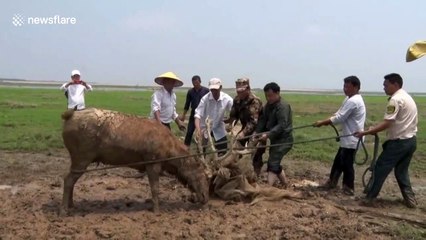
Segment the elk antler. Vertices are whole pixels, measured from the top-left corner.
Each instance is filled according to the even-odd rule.
[[[211,121],[209,117],[207,117],[205,121],[206,126],[207,136],[208,141],[210,144],[211,150],[214,152],[216,152],[216,148],[215,147],[214,142],[211,135]],[[217,161],[217,154],[212,154],[212,157],[210,158],[209,165],[212,169],[217,169],[217,168],[219,161]]]
[[[203,153],[202,142],[197,140],[195,136],[194,135],[194,140],[196,144],[197,148],[197,153],[200,155],[198,155],[202,163],[205,167],[205,174],[210,178],[212,177],[212,173],[211,168],[207,163],[207,161],[206,161]]]
[[[241,150],[234,150],[234,153],[242,155],[250,154],[254,152],[253,151],[252,149],[245,149]],[[246,143],[244,147],[248,147],[248,143]]]
[[[216,151],[216,149],[214,145],[214,142],[211,135],[211,122],[212,122],[208,116],[207,117],[205,121],[207,131],[208,139],[209,142],[211,146],[212,151]]]
[[[196,150],[199,155],[202,162],[206,164],[205,158],[203,152],[202,142],[198,140],[197,139],[195,136],[193,138],[196,144]]]

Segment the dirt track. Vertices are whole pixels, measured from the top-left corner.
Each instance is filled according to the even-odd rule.
[[[302,200],[284,200],[277,202],[261,202],[252,206],[246,202],[227,202],[214,198],[205,206],[193,204],[186,200],[189,192],[172,177],[161,177],[161,214],[155,214],[150,211],[150,192],[147,179],[124,178],[137,174],[133,170],[119,169],[85,174],[77,183],[74,193],[75,207],[69,217],[58,217],[57,212],[62,196],[62,178],[69,165],[68,155],[64,150],[52,154],[34,153],[0,152],[0,185],[3,189],[0,193],[0,239],[138,239],[400,239],[395,229],[409,225],[418,230],[426,218],[426,197],[425,180],[412,176],[420,206],[414,210],[405,208],[399,200],[400,194],[393,176],[388,180],[382,192],[383,199],[379,209],[360,207],[356,198],[343,196],[339,191],[328,193],[312,189],[297,189],[291,191],[305,191],[309,197]],[[285,166],[292,181],[297,182],[303,179],[317,181],[325,179],[328,171],[328,167],[314,162],[286,161]],[[388,213],[417,221],[418,223],[406,223],[382,216]],[[357,185],[358,197],[362,187]],[[335,206],[345,206],[346,210]]]

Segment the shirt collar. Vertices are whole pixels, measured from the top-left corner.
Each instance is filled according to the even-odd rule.
[[[220,95],[217,101],[219,101],[223,100],[224,96],[222,91],[221,90]],[[209,98],[209,100],[213,100],[216,101],[213,97],[213,95],[210,91],[209,95],[210,93]]]
[[[199,89],[195,89],[194,87],[192,88],[194,92],[199,92],[203,91],[204,87],[202,86],[201,85]]]
[[[404,91],[401,87],[400,89],[399,89],[391,96],[394,96]]]
[[[162,86],[162,91],[165,93],[172,95],[173,93],[173,88],[172,91],[170,93],[163,87],[165,86]]]
[[[280,96],[279,100],[271,104],[268,103],[268,105],[274,107],[279,104],[281,103],[282,99]]]
[[[359,95],[361,94],[357,93],[351,96],[347,96],[346,95],[347,99],[349,99],[355,96]]]
[[[389,97],[388,96],[388,101],[393,97],[400,93],[404,91],[401,87],[400,89],[399,89],[393,94]]]

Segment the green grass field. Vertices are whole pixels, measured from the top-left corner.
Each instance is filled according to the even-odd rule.
[[[60,115],[66,108],[66,99],[61,91],[48,89],[14,88],[0,87],[0,149],[22,151],[43,151],[54,149],[63,148],[61,136],[61,128],[62,122]],[[291,105],[293,110],[293,123],[295,127],[312,123],[317,120],[324,119],[337,110],[343,99],[343,95],[282,94]],[[114,110],[137,115],[148,116],[150,111],[150,99],[152,92],[148,91],[96,91],[86,94],[86,107],[94,107]],[[304,144],[297,144],[288,156],[295,159],[332,162],[338,143],[333,140],[328,140]],[[418,147],[412,165],[412,170],[417,174],[426,175],[426,143],[426,123],[422,120],[425,116],[426,97],[415,97],[419,111]],[[367,107],[367,127],[381,120],[383,116],[387,98],[387,96],[364,96]],[[334,136],[335,134],[331,127],[324,127],[320,128],[308,128],[295,130],[295,141],[302,141]],[[177,92],[178,102],[178,113],[182,112],[186,92]],[[263,93],[256,94],[264,99]],[[366,140],[372,143],[372,136]],[[384,139],[383,133],[380,140]]]

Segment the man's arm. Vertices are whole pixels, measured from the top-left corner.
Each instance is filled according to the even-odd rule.
[[[92,86],[88,84],[84,81],[81,81],[81,83],[85,88],[85,90],[92,91],[93,90]]]
[[[200,118],[194,117],[194,121],[196,136],[198,139],[202,139],[201,136]]]
[[[337,112],[332,116],[326,119],[319,121],[315,122],[313,125],[316,127],[320,127],[326,125],[335,124],[339,124],[347,120],[347,119],[355,109],[356,108],[356,104],[354,102],[348,101],[338,110],[340,111]]]
[[[176,119],[175,117],[175,122],[178,126],[178,127],[181,131],[185,131],[186,129],[186,128],[182,121],[177,117]]]
[[[174,92],[172,96],[173,102],[172,100],[173,108],[172,118],[174,121],[178,120],[178,115],[176,109],[176,95]]]
[[[277,110],[277,120],[278,124],[273,127],[269,132],[268,135],[267,133],[269,139],[274,138],[283,133],[286,131],[289,131],[290,128],[292,128],[292,120],[291,122],[292,114],[290,105],[284,105]]]
[[[160,91],[155,91],[153,95],[152,94],[151,103],[151,107],[154,117],[157,121],[161,123],[160,115],[161,105],[161,99],[162,95]]]
[[[179,120],[183,122],[185,121],[187,112],[189,110],[184,110],[182,114],[181,116],[180,114]]]
[[[188,90],[186,97],[186,101],[185,102],[183,114],[181,115],[180,119],[183,123],[185,121],[186,115],[189,109],[191,101],[192,100],[190,92],[192,90]]]
[[[374,126],[369,128],[369,130],[355,133],[354,135],[357,137],[361,137],[365,135],[368,135],[377,133],[382,131],[388,128],[392,125],[395,120],[397,115],[400,110],[400,105],[397,101],[397,100],[391,98],[388,102],[385,115],[383,121],[378,124]]]
[[[314,128],[315,127],[319,127],[327,125],[330,125],[332,123],[331,118],[331,117],[323,120],[316,121],[315,123],[313,123]]]
[[[375,134],[384,130],[390,127],[392,123],[395,120],[386,120],[386,119],[384,120],[378,124],[374,126],[369,128],[369,130],[365,131],[358,132],[354,134],[356,137],[360,138],[364,136],[365,135],[370,135]]]
[[[206,102],[207,100],[208,102],[208,98],[204,97],[200,100],[200,102],[198,106],[195,110],[194,119],[194,123],[196,131],[197,136],[200,138],[201,136],[201,123],[200,125],[201,118],[203,118],[205,112]]]
[[[69,86],[70,85],[74,82],[71,81],[70,82],[64,83],[60,88],[60,90],[65,90],[66,92]]]
[[[186,129],[186,128],[183,123],[180,119],[178,113],[177,115],[176,106],[176,96],[174,92],[173,94],[173,113],[172,118],[178,126],[178,127],[181,131],[185,131]]]
[[[155,120],[156,120],[160,123],[162,123],[160,117],[160,111],[159,110],[154,112],[154,116]]]

